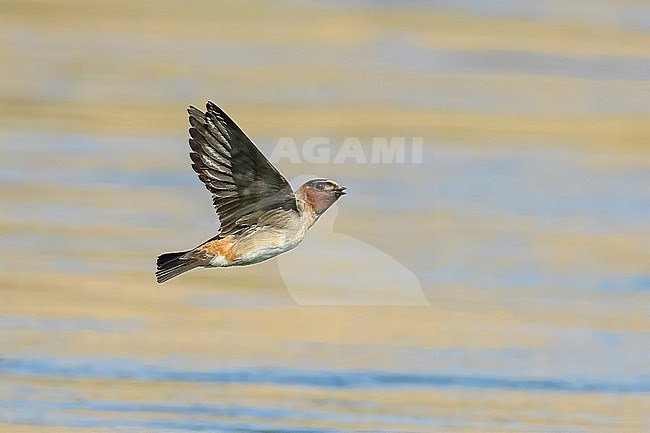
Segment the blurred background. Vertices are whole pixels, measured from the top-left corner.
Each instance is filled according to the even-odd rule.
[[[650,425],[650,2],[597,0],[276,1],[155,1],[0,0],[0,430],[13,432],[134,431],[278,431],[285,432],[410,431],[649,431]],[[189,167],[186,106],[202,106],[208,98],[221,105],[269,156],[280,137],[293,137],[299,146],[309,137],[329,137],[335,150],[345,137],[358,137],[368,150],[372,137],[423,137],[423,163],[385,164],[312,164],[278,160],[278,167],[290,180],[307,174],[333,178],[350,190],[295,252],[306,266],[291,268],[291,288],[277,258],[248,268],[193,271],[161,286],[154,281],[154,259],[161,252],[188,249],[214,235],[218,226],[209,195]],[[299,305],[294,293],[334,289],[376,291],[402,289],[389,267],[375,267],[378,250],[414,276],[431,306],[367,305]]]

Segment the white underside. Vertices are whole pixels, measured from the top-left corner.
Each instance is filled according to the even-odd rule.
[[[268,259],[276,256],[282,253],[290,250],[294,248],[297,244],[293,245],[286,245],[282,247],[264,247],[255,249],[246,254],[242,256],[240,260],[242,264],[248,264],[257,263]]]
[[[218,256],[213,257],[210,262],[209,265],[212,267],[221,267],[228,266],[226,259],[222,256],[216,255]]]
[[[307,231],[319,217],[312,212],[304,211],[304,205],[300,199],[297,204],[302,211],[298,214],[288,212],[286,218],[282,222],[282,228],[272,227],[259,227],[244,234],[235,242],[232,250],[237,259],[230,261],[222,256],[215,256],[210,262],[210,266],[216,267],[239,266],[258,263],[276,256],[294,248],[302,241]]]
[[[232,261],[228,261],[224,256],[215,256],[210,262],[210,266],[215,267],[240,266],[258,263],[276,256],[294,248],[301,242],[304,237],[305,231],[299,231],[290,236],[274,234],[272,237],[268,233],[258,232],[242,239],[237,242],[239,248],[235,247],[235,250],[239,249],[238,254],[238,258]]]

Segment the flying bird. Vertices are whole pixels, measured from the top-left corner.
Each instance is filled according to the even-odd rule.
[[[309,180],[294,192],[288,182],[226,113],[209,100],[204,113],[191,105],[188,110],[190,126],[189,130],[192,167],[211,194],[221,227],[216,236],[188,251],[164,253],[158,257],[156,277],[159,284],[197,267],[217,267],[240,266],[258,263],[295,248],[303,239],[307,231],[329,207],[333,205],[345,192],[346,188],[331,180],[322,178]]]

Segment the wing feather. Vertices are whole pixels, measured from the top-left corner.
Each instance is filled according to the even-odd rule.
[[[221,224],[219,236],[224,236],[255,225],[267,224],[282,217],[282,212],[298,212],[295,196],[288,182],[264,156],[238,126],[215,104],[208,102],[205,113],[192,106],[188,109],[190,125],[190,157],[192,161],[192,167],[213,197],[213,202]]]

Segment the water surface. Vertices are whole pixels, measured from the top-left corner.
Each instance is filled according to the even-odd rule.
[[[1,18],[0,153],[0,431],[225,431],[229,432],[466,431],[642,431],[650,428],[650,271],[650,164],[648,118],[650,113],[648,7],[644,3],[580,2],[391,2],[196,2],[119,3],[110,8],[94,3],[8,3]],[[160,287],[153,279],[154,259],[161,252],[189,248],[214,235],[218,225],[208,195],[188,165],[185,107],[217,100],[270,156],[279,137],[293,137],[299,146],[309,137],[329,137],[333,155],[347,136],[358,137],[369,153],[373,137],[423,137],[422,163],[384,164],[314,164],[278,159],[278,168],[295,183],[306,175],[327,176],[347,185],[350,193],[322,218],[298,250],[262,264],[241,269],[197,270]],[[426,302],[408,307],[398,297],[415,287]]]

